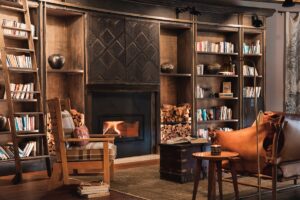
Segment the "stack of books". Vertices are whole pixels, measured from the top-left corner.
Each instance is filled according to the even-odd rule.
[[[255,96],[255,92],[256,94],[257,99],[259,96],[260,98],[261,89],[260,85],[259,87],[244,87],[243,90],[243,96],[246,98],[254,98]]]
[[[10,84],[11,95],[12,99],[33,99],[34,97],[34,93],[33,95],[34,89],[34,83],[19,84],[11,83]],[[6,99],[6,95],[4,95],[5,100]]]
[[[14,118],[15,120],[16,131],[34,131],[35,129],[35,118],[34,116],[24,115],[25,116],[17,117]]]
[[[196,50],[199,52],[206,52],[223,53],[234,53],[234,44],[230,42],[226,42],[224,41],[215,43],[207,41],[201,41],[196,43]]]
[[[82,182],[78,187],[78,191],[79,195],[84,197],[87,198],[98,198],[107,196],[110,194],[109,191],[109,185],[102,182],[92,182],[88,183],[86,182]]]
[[[2,26],[4,27],[3,30],[4,35],[10,35],[22,37],[28,37],[28,35],[27,31],[13,29],[7,28],[5,27],[11,27],[16,28],[25,29],[27,28],[25,23],[21,23],[13,20],[7,19],[3,19]],[[33,25],[30,26],[33,37],[35,34],[35,26]]]

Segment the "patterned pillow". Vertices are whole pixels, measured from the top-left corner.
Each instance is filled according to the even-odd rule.
[[[84,139],[88,139],[89,137],[89,132],[86,126],[84,125],[83,125],[79,127],[76,127],[73,133],[73,138]],[[73,145],[80,146],[84,146],[88,144],[90,142],[88,141],[80,141],[82,142],[77,142]]]

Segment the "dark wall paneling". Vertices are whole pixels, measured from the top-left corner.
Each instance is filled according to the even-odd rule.
[[[129,18],[125,19],[126,35],[126,55],[127,75],[127,79],[129,82],[142,83],[150,83],[159,84],[159,24],[156,22],[151,22],[145,21]]]
[[[119,16],[91,13],[93,14],[89,14],[88,21],[88,37],[87,41],[88,51],[88,83],[100,83],[104,82],[107,83],[126,82],[125,52],[125,36],[124,32],[125,28],[125,18]]]
[[[90,13],[88,19],[88,36],[87,40],[88,56],[88,83],[91,84],[125,84],[137,84],[141,83],[146,84],[159,84],[159,26],[158,22],[146,21],[107,14],[102,14]]]

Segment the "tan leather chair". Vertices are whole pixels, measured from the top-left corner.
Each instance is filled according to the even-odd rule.
[[[299,149],[300,143],[300,115],[287,114],[281,113],[274,113],[272,114],[268,113],[261,118],[258,127],[259,142],[258,142],[260,161],[261,173],[263,177],[272,179],[272,195],[275,200],[277,196],[277,183],[280,181],[294,180],[294,184],[297,184],[297,180],[300,175],[300,153]],[[215,131],[215,143],[220,144],[222,148],[231,151],[239,152],[240,158],[235,161],[235,168],[238,173],[244,175],[257,175],[256,126],[254,123],[252,127],[230,132]],[[228,168],[227,164],[223,162],[223,168]]]

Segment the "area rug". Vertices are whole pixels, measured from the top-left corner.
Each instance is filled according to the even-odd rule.
[[[140,167],[128,169],[117,170],[115,173],[114,179],[111,183],[111,188],[114,189],[148,199],[153,200],[192,200],[193,183],[192,182],[181,184],[173,182],[160,179],[159,172],[159,165],[150,165],[152,166]],[[287,191],[278,193],[278,199],[289,200],[300,199],[300,189],[295,190]],[[200,200],[207,199],[207,179],[200,181],[198,189],[197,198]],[[223,199],[234,199],[234,193],[232,184],[227,182],[223,182]],[[255,194],[257,190],[255,188],[243,186],[239,185],[240,195],[245,197],[252,194]],[[242,181],[255,184],[257,181],[257,179],[247,177],[247,178],[238,179]],[[262,195],[264,200],[267,199],[271,199],[271,193]],[[271,181],[263,181],[263,186],[270,186]],[[246,199],[258,199],[257,196],[253,196]],[[218,195],[218,189],[217,192]]]

